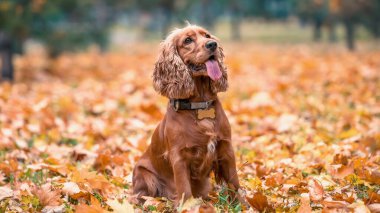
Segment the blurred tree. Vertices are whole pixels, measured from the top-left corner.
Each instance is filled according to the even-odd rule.
[[[12,55],[13,51],[20,53],[22,52],[22,45],[27,38],[33,38],[44,42],[47,46],[51,55],[54,56],[65,50],[78,50],[92,43],[96,43],[105,48],[107,31],[115,16],[112,10],[118,7],[124,8],[131,1],[124,1],[124,5],[117,0],[111,0],[107,1],[103,0],[83,0],[79,1],[75,0],[56,0],[52,1],[42,0],[0,0],[0,31],[2,36],[0,40],[0,50],[3,54],[3,64],[7,65],[12,64],[11,59],[8,55]],[[10,78],[12,80],[13,76],[6,73],[12,73],[12,66],[6,66],[2,66],[3,79]]]
[[[336,42],[337,40],[336,27],[338,22],[338,18],[340,7],[340,0],[329,0],[328,3],[328,15],[326,19],[327,27],[329,35],[329,41],[332,42]]]
[[[365,14],[367,14],[364,18],[363,22],[364,24],[374,36],[375,38],[379,39],[380,37],[380,0],[370,0],[366,3],[367,5],[365,8]]]
[[[322,28],[323,24],[325,21],[328,14],[327,0],[299,0],[297,6],[299,16],[304,20],[302,21],[308,21],[312,23],[313,27],[313,38],[315,41],[319,41],[321,39],[322,35]]]
[[[363,21],[368,18],[372,20],[371,14],[369,12],[371,11],[371,7],[374,2],[379,0],[341,0],[340,2],[341,6],[340,15],[345,27],[346,35],[346,43],[347,47],[351,50],[355,50],[355,34],[356,26]]]
[[[236,1],[232,0],[233,1],[229,1],[229,6],[231,13],[231,31],[232,39],[235,40],[240,40],[241,38],[241,30],[242,12],[242,6],[241,1],[235,0]]]
[[[13,51],[12,44],[11,40],[8,35],[3,32],[0,32],[0,45],[1,69],[1,79],[4,80],[11,81],[13,78],[13,66],[12,61]]]
[[[363,24],[368,27],[375,37],[378,36],[380,29],[380,0],[298,0],[297,3],[298,14],[302,21],[312,21],[314,31],[313,36],[316,41],[321,39],[321,32],[323,24],[327,26],[329,33],[329,41],[336,41],[336,34],[335,29],[339,20],[344,24],[346,44],[348,49],[353,50],[355,49],[355,36],[356,26],[359,24]]]
[[[75,51],[95,42],[102,48],[106,46],[108,30],[114,22],[125,14],[133,14],[127,17],[137,17],[146,16],[150,26],[149,31],[160,29],[165,37],[173,22],[178,21],[182,22],[192,17],[195,23],[199,22],[211,31],[218,18],[227,12],[230,16],[231,33],[232,39],[237,40],[241,38],[241,23],[243,18],[260,17],[267,19],[284,19],[296,13],[302,22],[312,22],[315,40],[320,40],[322,36],[322,29],[325,24],[329,32],[329,41],[336,41],[335,27],[340,20],[345,26],[347,46],[351,49],[355,49],[355,29],[358,24],[364,24],[375,37],[380,38],[380,0],[195,0],[191,1],[187,0],[86,0],[0,0],[0,54],[2,59],[1,68],[3,79],[13,79],[12,52],[21,53],[24,41],[28,38],[34,38],[45,43],[49,50],[51,55],[54,56],[65,50]]]

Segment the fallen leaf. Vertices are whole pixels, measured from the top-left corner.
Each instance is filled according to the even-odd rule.
[[[368,205],[368,207],[372,213],[380,213],[380,203],[376,203]]]
[[[350,208],[352,212],[357,213],[371,213],[370,209],[368,208],[367,207],[363,202],[356,202],[358,203],[353,203],[348,206],[349,210]]]
[[[93,196],[91,196],[90,201],[90,205],[84,204],[80,204],[75,207],[75,212],[78,213],[101,213],[106,212],[102,207],[99,201]]]
[[[61,195],[59,190],[55,190],[53,191],[50,184],[46,184],[39,187],[37,189],[37,187],[32,190],[32,193],[36,195],[38,198],[40,203],[43,207],[48,206],[57,206],[61,205],[61,198],[60,200]]]
[[[304,193],[302,194],[301,195],[301,204],[298,210],[297,209],[297,213],[311,213],[312,211],[312,207],[311,209],[309,195]]]
[[[308,180],[308,188],[311,201],[316,202],[321,201],[323,199],[324,191],[322,185],[316,180],[312,178]]]
[[[323,206],[322,212],[326,213],[329,212],[336,212],[338,210],[342,211],[347,211],[349,203],[342,201],[325,200],[321,202]]]
[[[106,202],[113,210],[113,212],[119,213],[123,213],[134,212],[134,209],[132,205],[126,201],[125,201],[122,203],[121,203],[117,200],[109,200]]]
[[[69,194],[67,195],[71,195],[79,193],[81,191],[78,185],[74,182],[67,182],[63,184],[62,192],[63,190],[63,192]]]
[[[246,198],[248,202],[252,207],[261,212],[262,212],[266,210],[270,210],[271,208],[271,206],[269,204],[266,196],[260,192],[256,192],[253,196],[254,197],[249,197],[247,196]]]
[[[191,197],[184,202],[179,205],[178,210],[179,212],[194,213],[199,212],[199,208],[202,204],[203,203],[202,199],[199,198],[195,198]]]
[[[46,206],[40,211],[43,213],[60,213],[65,212],[65,205],[61,205],[59,206]]]
[[[10,188],[6,186],[2,186],[1,188],[0,186],[0,201],[6,198],[12,197],[13,195],[13,190]]]

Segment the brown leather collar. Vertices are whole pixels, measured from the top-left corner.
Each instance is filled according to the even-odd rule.
[[[204,109],[208,109],[213,104],[214,100],[199,102],[191,102],[187,99],[170,99],[170,104],[173,108],[175,111],[182,110],[193,110]]]

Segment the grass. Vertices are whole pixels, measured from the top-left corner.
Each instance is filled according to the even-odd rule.
[[[219,192],[218,195],[218,201],[215,205],[216,210],[219,212],[234,212],[232,213],[240,212],[242,211],[241,204],[236,200],[232,200],[230,196],[230,192],[232,192],[232,190],[224,186],[223,186]]]

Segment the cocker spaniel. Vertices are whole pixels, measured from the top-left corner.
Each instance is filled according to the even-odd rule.
[[[161,44],[161,50],[153,74],[153,85],[155,90],[162,95],[170,99],[165,116],[156,129],[152,137],[151,144],[143,155],[138,161],[133,171],[133,193],[138,196],[167,197],[178,202],[182,199],[186,200],[192,196],[206,198],[211,189],[210,174],[214,173],[217,183],[225,182],[232,192],[234,198],[238,197],[239,184],[233,148],[231,142],[231,129],[226,115],[216,93],[226,91],[228,87],[227,70],[223,63],[224,55],[218,39],[203,28],[194,25],[190,25],[184,28],[174,30]]]

